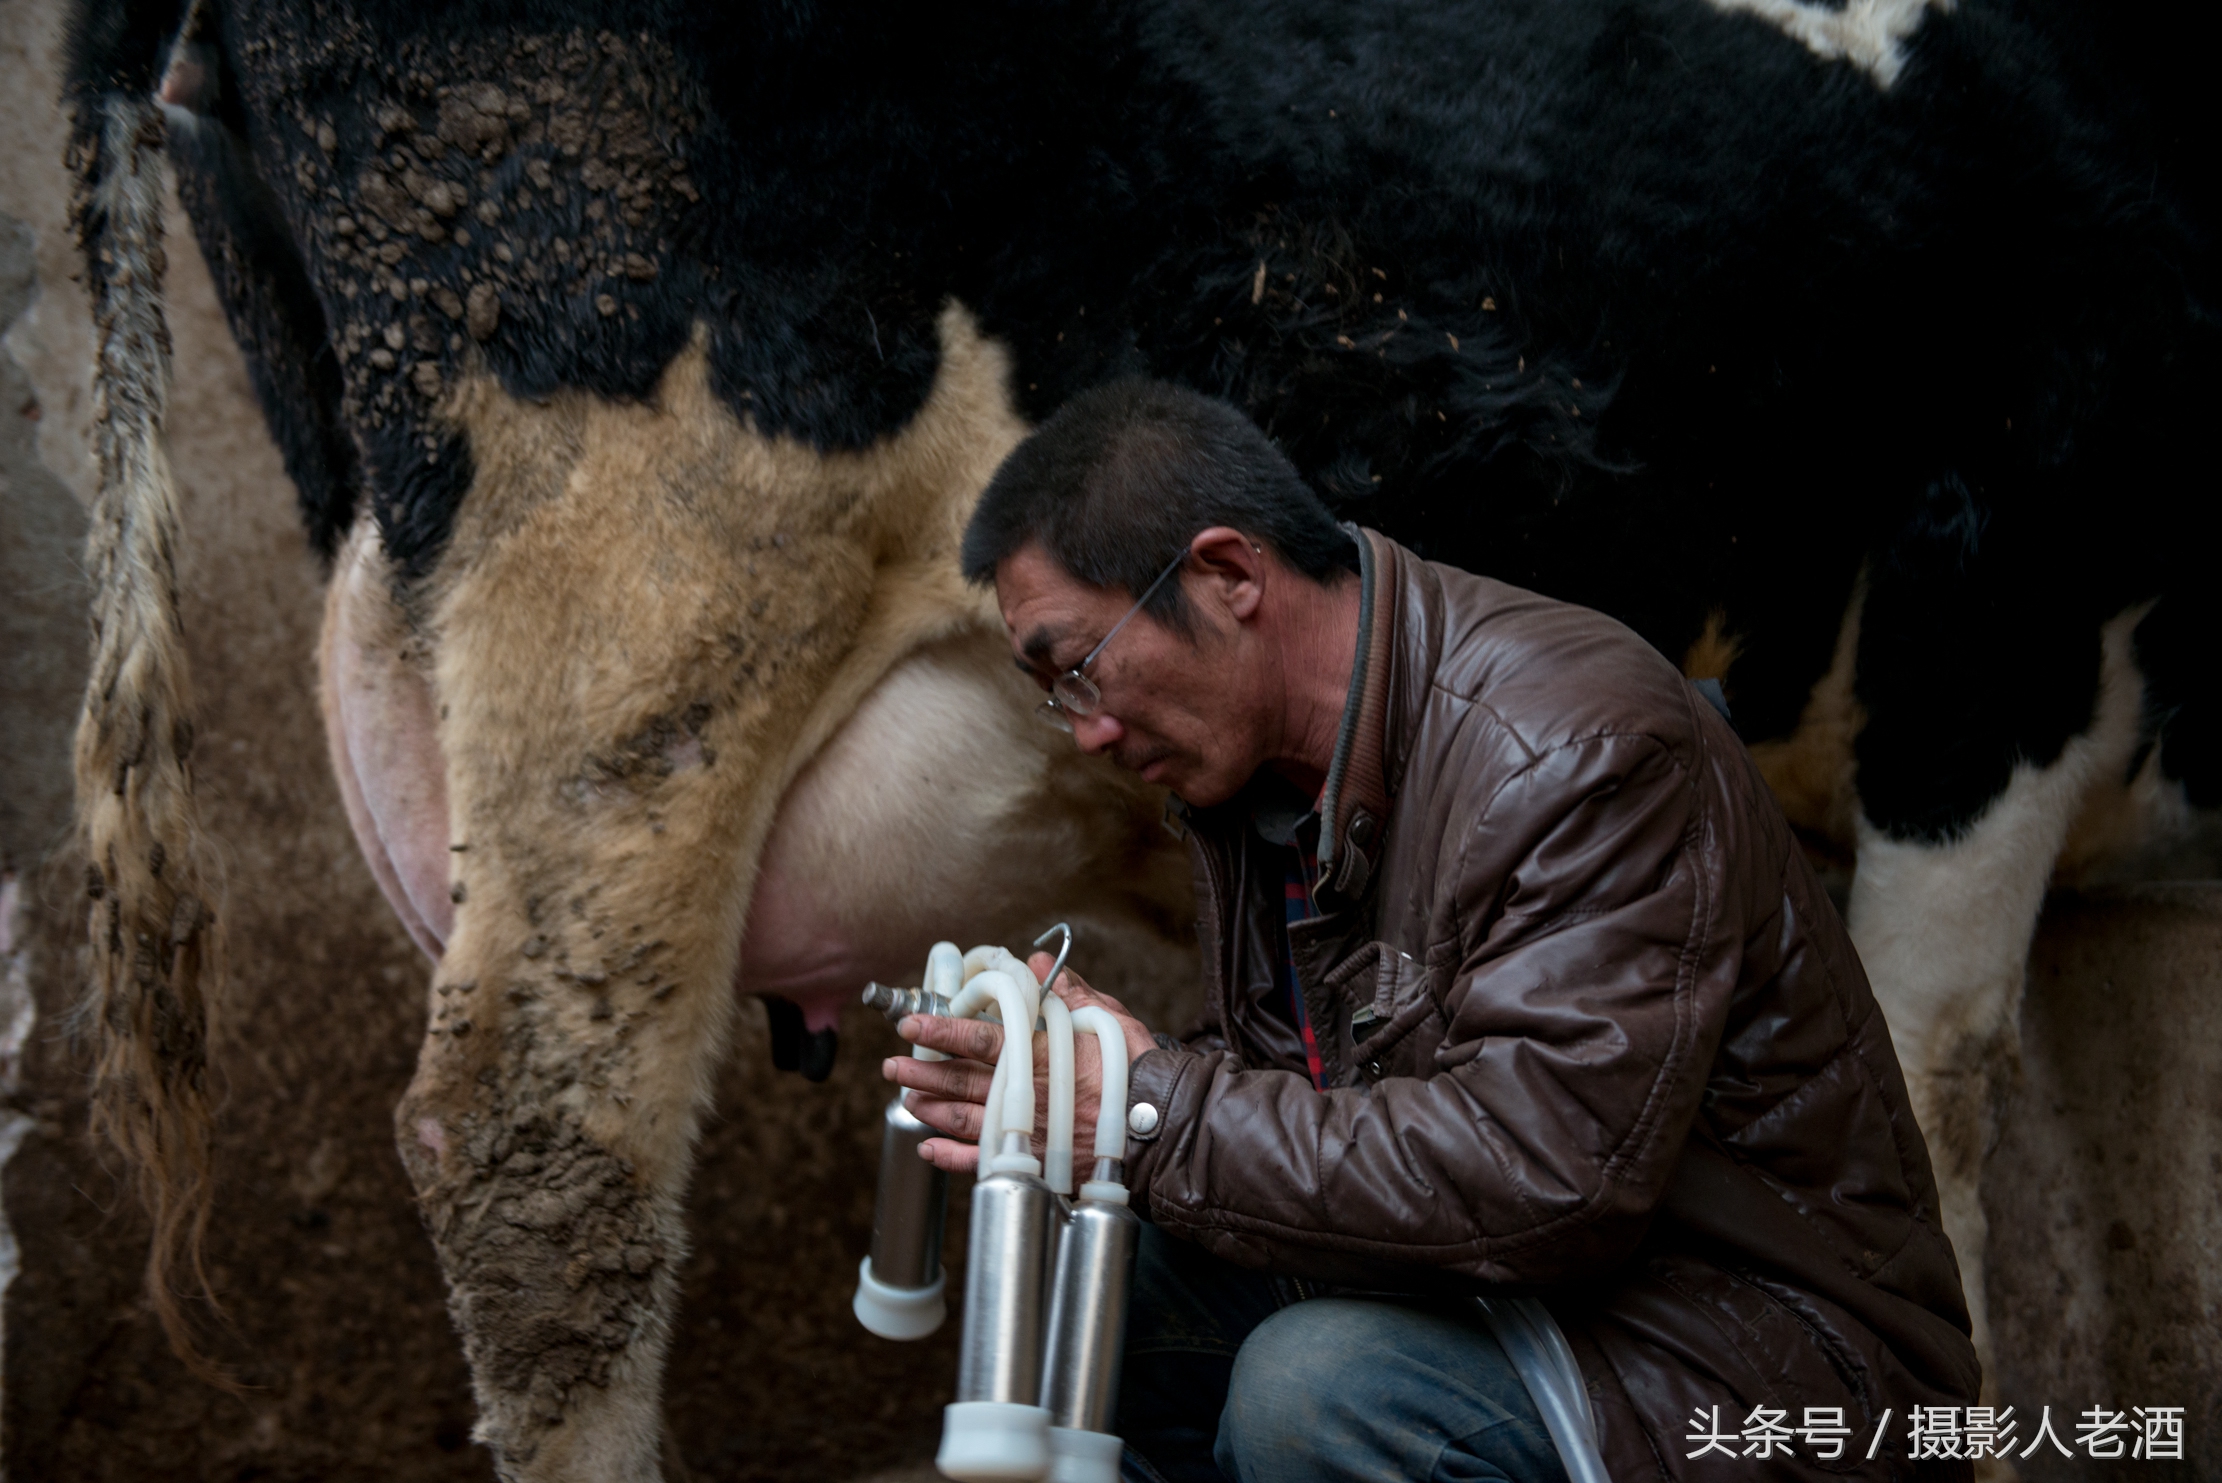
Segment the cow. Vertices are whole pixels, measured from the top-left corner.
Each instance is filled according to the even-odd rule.
[[[2201,660],[2219,627],[2197,542],[2166,538],[2217,375],[2213,188],[2191,143],[2195,60],[2160,27],[2095,6],[1971,0],[1588,0],[1551,6],[1289,3],[675,8],[550,0],[493,9],[398,0],[84,0],[70,66],[78,214],[99,330],[95,654],[77,760],[90,901],[98,1122],[130,1158],[155,1221],[149,1285],[174,1337],[207,1195],[205,1025],[216,931],[191,814],[189,685],[175,634],[176,505],[164,461],[159,186],[166,153],[299,499],[309,545],[333,564],[321,668],[335,767],[366,858],[434,965],[421,1058],[395,1123],[472,1368],[481,1436],[507,1479],[657,1476],[658,1400],[692,1137],[741,992],[776,994],[775,1045],[822,1070],[837,1004],[865,977],[903,977],[946,931],[1012,932],[1056,903],[1101,898],[1143,929],[1178,931],[1183,881],[1154,797],[1034,730],[985,595],[958,580],[955,538],[998,459],[1067,396],[1117,374],[1150,373],[1231,399],[1266,427],[1335,509],[1439,558],[1609,611],[1721,692],[1790,817],[1822,860],[1850,867],[1847,914],[1890,1024],[1983,1335],[1978,1164],[2042,893],[2218,798],[2216,714]],[[1727,1147],[1766,1138],[1764,1119],[1716,1132]]]

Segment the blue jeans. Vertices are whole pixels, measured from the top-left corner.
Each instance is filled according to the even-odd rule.
[[[1117,1427],[1126,1444],[1124,1475],[1132,1483],[1319,1483],[1329,1480],[1381,1480],[1387,1483],[1561,1483],[1566,1474],[1526,1387],[1481,1320],[1440,1304],[1332,1297],[1300,1300],[1295,1284],[1235,1266],[1144,1225],[1130,1304]]]

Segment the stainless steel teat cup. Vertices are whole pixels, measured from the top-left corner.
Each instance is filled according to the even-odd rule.
[[[1043,1335],[1044,1253],[1057,1199],[1031,1166],[1026,1134],[1013,1130],[1006,1136],[1005,1155],[986,1162],[996,1167],[973,1186],[960,1365],[955,1402],[946,1409],[943,1438],[936,1462],[942,1474],[965,1483],[1043,1479],[1050,1468],[1049,1417],[1039,1405]]]
[[[1048,1483],[1117,1483],[1122,1447],[1111,1432],[1117,1399],[1128,1300],[1141,1223],[1127,1204],[1124,1186],[1093,1180],[1084,1186],[1061,1231],[1048,1324],[1041,1403],[1050,1413],[1053,1460]]]
[[[871,1248],[861,1264],[852,1308],[862,1325],[878,1337],[912,1341],[934,1333],[946,1318],[946,1274],[941,1264],[948,1190],[947,1175],[923,1161],[917,1150],[933,1131],[908,1111],[900,1094],[885,1109]],[[937,944],[928,960],[926,985],[911,990],[868,983],[862,1002],[886,1014],[892,1024],[911,1014],[943,1014],[949,1010],[948,991],[962,980],[962,961],[953,944]]]
[[[938,1330],[946,1315],[946,1274],[941,1261],[948,1191],[948,1176],[922,1159],[917,1150],[933,1131],[906,1109],[899,1094],[885,1109],[871,1248],[859,1269],[859,1283],[851,1306],[862,1325],[877,1336],[895,1340],[920,1339]]]

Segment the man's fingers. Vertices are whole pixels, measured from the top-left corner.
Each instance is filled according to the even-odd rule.
[[[1122,1024],[1131,1062],[1154,1048],[1155,1041],[1147,1027],[1127,1010],[1116,998],[1092,988],[1069,969],[1059,977],[1053,989],[1073,1010],[1091,1006],[1103,1008]],[[1046,970],[1047,963],[1037,972]]]
[[[908,1089],[939,1098],[984,1103],[992,1083],[992,1070],[980,1063],[968,1060],[925,1061],[910,1057],[888,1057],[883,1063],[883,1078]]]
[[[972,1172],[977,1168],[978,1152],[976,1146],[940,1139],[930,1139],[919,1145],[919,1154],[936,1168],[948,1172],[957,1173]]]
[[[1120,1008],[1115,1000],[1088,985],[1075,970],[1067,967],[1049,988],[1070,1006],[1076,1008],[1094,1004],[1116,1009]],[[1036,953],[1028,963],[1038,980],[1055,965],[1055,957],[1047,953]]]
[[[1103,1007],[1121,1015],[1127,1014],[1124,1008],[1115,998],[1091,987],[1078,974],[1068,967],[1050,987],[1069,1007],[1078,1008],[1093,1005]],[[1038,976],[1054,965],[1054,958],[1046,954],[1038,954],[1031,965]]]
[[[977,1139],[983,1122],[983,1108],[992,1087],[993,1067],[1004,1045],[1004,1028],[990,1021],[914,1015],[904,1018],[897,1030],[908,1042],[942,1052],[953,1059],[926,1061],[911,1057],[890,1057],[883,1064],[883,1077],[907,1089],[906,1106],[934,1131],[948,1136],[921,1144],[921,1153],[939,1169],[966,1170],[975,1167]],[[1076,1140],[1091,1137],[1101,1083],[1101,1062],[1094,1036],[1080,1036],[1075,1046]],[[1149,1034],[1116,1000],[1093,989],[1069,969],[1058,977],[1054,989],[1070,1007],[1099,1006],[1111,1012],[1127,1031],[1130,1058],[1150,1048]],[[1037,1146],[1047,1113],[1046,1035],[1031,1034],[1034,1067]],[[1038,978],[1054,966],[1054,955],[1037,952],[1028,965]]]
[[[906,1095],[905,1105],[919,1120],[937,1132],[976,1143],[982,1125],[983,1110],[979,1105],[969,1102],[937,1098],[914,1092]]]
[[[904,1018],[896,1029],[906,1041],[955,1056],[992,1063],[1001,1052],[1002,1032],[998,1025],[985,1020],[961,1019],[940,1015],[911,1015]]]

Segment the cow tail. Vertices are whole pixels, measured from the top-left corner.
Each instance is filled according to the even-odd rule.
[[[86,101],[73,154],[76,226],[87,264],[96,331],[93,432],[100,481],[86,551],[92,587],[91,666],[75,743],[76,808],[87,861],[91,945],[79,1026],[95,1048],[90,1125],[119,1153],[153,1227],[145,1278],[151,1305],[178,1355],[201,1376],[225,1384],[225,1377],[199,1351],[187,1302],[215,1302],[201,1256],[211,1199],[210,1007],[217,980],[218,936],[196,823],[189,759],[193,737],[191,688],[178,602],[179,499],[163,436],[172,353],[163,300],[164,119],[153,97],[110,92]]]

